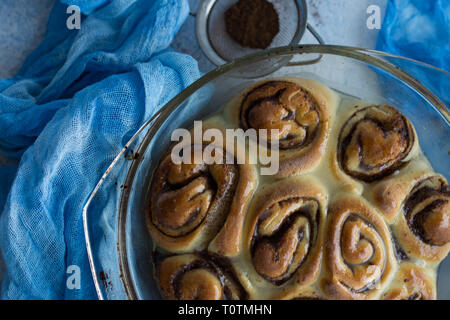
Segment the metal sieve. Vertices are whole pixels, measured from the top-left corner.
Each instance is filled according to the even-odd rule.
[[[243,47],[230,37],[226,30],[225,20],[224,17],[226,11],[239,0],[203,0],[200,5],[196,15],[196,31],[197,39],[201,48],[204,53],[212,62],[218,66],[247,55],[260,51],[262,49],[256,49]],[[300,41],[307,27],[320,44],[324,44],[321,37],[307,21],[307,8],[305,0],[267,0],[272,3],[279,16],[279,31],[268,48],[271,48],[292,45],[297,45]],[[305,64],[317,62],[321,57],[310,61],[302,61],[301,64]]]

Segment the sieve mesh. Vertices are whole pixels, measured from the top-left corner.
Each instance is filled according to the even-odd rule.
[[[261,50],[251,48],[243,47],[230,37],[226,30],[225,19],[224,17],[226,10],[236,3],[238,0],[220,0],[215,2],[208,17],[207,31],[210,43],[217,54],[227,61],[230,61],[235,59],[255,52]],[[279,32],[274,38],[269,48],[289,45],[295,37],[299,27],[299,22],[300,12],[295,0],[267,0],[272,3],[279,16]]]

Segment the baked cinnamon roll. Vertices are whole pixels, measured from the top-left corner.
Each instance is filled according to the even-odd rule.
[[[278,144],[280,161],[279,176],[285,176],[308,172],[315,168],[320,161],[325,150],[331,125],[332,117],[336,107],[337,97],[331,90],[312,80],[302,79],[274,79],[257,84],[246,90],[240,95],[238,100],[231,100],[232,117],[237,125],[244,130],[255,129],[258,134],[260,129],[267,129],[267,142],[270,147],[270,141],[274,141]],[[271,129],[279,130],[277,136],[272,136]]]
[[[241,242],[242,227],[247,205],[256,185],[254,169],[248,164],[226,164],[227,151],[223,151],[223,163],[207,164],[203,158],[199,164],[175,164],[170,153],[165,155],[155,171],[148,195],[147,214],[147,224],[152,238],[158,247],[175,252],[184,252],[204,250],[210,245],[214,251],[227,256],[238,254]],[[191,145],[191,152],[194,153],[196,148],[204,150],[206,145]]]
[[[246,232],[248,237],[247,246],[250,256],[248,262],[250,266],[249,274],[264,286],[271,288],[276,298],[291,298],[299,295],[304,287],[316,279],[320,270],[323,240],[323,229],[325,221],[325,211],[327,199],[325,192],[313,178],[301,177],[303,178],[292,178],[275,183],[262,190],[255,198],[250,214],[250,220]]]
[[[404,168],[405,169],[393,176],[382,180],[374,185],[368,192],[368,198],[383,215],[389,223],[393,223],[400,212],[404,201],[408,195],[417,183],[434,175],[435,175],[427,161],[420,158],[413,161]]]
[[[339,197],[329,208],[327,221],[324,277],[322,281],[322,289],[329,298],[336,299],[369,299],[376,298],[391,280],[396,267],[396,263],[390,234],[387,226],[380,215],[363,199],[349,194]]]
[[[438,262],[444,259],[450,250],[450,188],[445,179],[439,175],[432,175],[417,182],[403,202],[402,214],[393,226],[394,234],[405,251],[410,256],[432,262]]]
[[[202,138],[186,144],[181,153],[195,159],[195,152],[209,153],[212,158],[189,164],[174,162],[171,154],[175,146],[164,155],[152,175],[146,201],[147,225],[155,245],[155,275],[163,297],[167,299],[436,299],[436,268],[450,250],[450,188],[445,178],[435,172],[420,149],[416,132],[408,119],[390,105],[376,105],[337,93],[312,80],[288,78],[267,80],[255,84],[228,102],[224,111],[204,120],[202,129],[216,129],[224,135],[203,131]],[[271,176],[263,171],[269,158],[279,165],[279,172]],[[271,142],[279,147],[278,151],[271,149]],[[267,129],[268,136],[263,133],[259,129]]]
[[[389,289],[383,294],[382,299],[387,300],[436,300],[436,295],[435,280],[433,275],[431,275],[429,271],[418,267],[413,264],[407,263],[402,265]]]
[[[156,257],[156,278],[163,298],[171,300],[238,300],[247,298],[244,290],[233,273],[232,267],[226,262],[212,256],[196,254],[185,254],[166,257]]]
[[[341,129],[338,140],[337,156],[340,168],[348,175],[358,180],[369,183],[383,178],[402,168],[413,157],[417,154],[417,139],[415,131],[409,120],[394,108],[386,105],[375,105],[363,108],[357,111],[346,121]]]

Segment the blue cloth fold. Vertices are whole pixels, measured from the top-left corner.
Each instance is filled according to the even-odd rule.
[[[383,51],[418,60],[432,65],[450,73],[450,0],[435,0],[431,1],[417,0],[390,0],[388,3],[382,29],[380,31],[376,49]],[[425,85],[445,103],[450,106],[450,84],[448,80],[448,75],[438,73],[432,70],[428,71],[422,67],[409,64],[403,64],[399,66],[415,77]]]
[[[18,74],[12,79],[0,80],[0,153],[18,161],[18,165],[0,168],[0,246],[7,270],[1,289],[2,299],[90,299],[96,297],[86,254],[82,221],[82,209],[90,193],[113,159],[143,122],[179,92],[200,76],[196,61],[190,57],[167,49],[172,39],[189,12],[187,0],[120,0],[74,1],[61,0],[66,3],[79,5],[84,14],[80,30],[67,30],[66,25],[66,6],[57,2],[51,13],[44,41],[27,59]],[[81,282],[80,290],[67,287],[67,266],[75,265],[80,268]]]

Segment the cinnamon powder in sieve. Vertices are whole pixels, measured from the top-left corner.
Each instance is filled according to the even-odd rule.
[[[272,3],[271,3],[266,0],[239,0],[238,2],[228,9],[225,13],[225,20],[227,32],[236,42],[245,47],[264,49],[270,45],[273,39],[279,31],[279,17]]]

